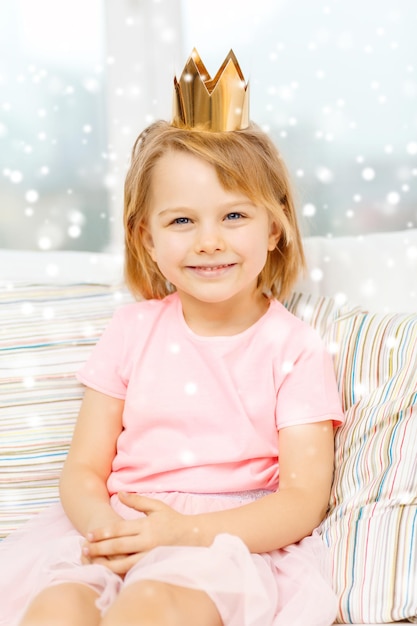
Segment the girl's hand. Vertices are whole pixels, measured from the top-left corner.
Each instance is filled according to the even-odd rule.
[[[122,503],[136,510],[144,513],[145,517],[133,520],[122,520],[108,524],[87,534],[86,541],[83,547],[83,563],[100,563],[105,565],[115,573],[123,575],[147,552],[153,548],[164,545],[197,545],[196,536],[199,532],[192,527],[192,516],[186,516],[177,512],[169,506],[158,500],[134,494],[119,493],[119,498]]]
[[[96,529],[100,528],[102,529],[112,527],[124,521],[122,517],[113,511],[109,505],[106,511],[96,511],[96,514],[90,519],[86,536],[90,536],[90,529],[93,534]],[[86,549],[88,542],[84,542],[82,547],[81,560],[82,564],[89,564],[93,562],[88,555],[88,549]],[[107,566],[108,564],[105,558],[100,562]]]

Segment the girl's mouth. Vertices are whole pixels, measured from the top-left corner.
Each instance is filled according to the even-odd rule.
[[[212,276],[218,276],[224,274],[228,270],[235,266],[234,262],[229,264],[209,265],[188,266],[188,270],[189,269],[198,274],[207,276],[211,275]]]
[[[230,267],[235,264],[220,264],[222,265],[208,266],[190,266],[192,270],[193,269],[205,271],[215,271],[223,269]]]

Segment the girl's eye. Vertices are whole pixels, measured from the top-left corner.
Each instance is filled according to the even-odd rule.
[[[232,212],[228,214],[227,213],[226,219],[229,220],[236,220],[242,218],[243,216],[241,213],[237,212]]]
[[[181,217],[174,219],[172,223],[175,224],[188,224],[190,223],[190,219],[186,217]]]

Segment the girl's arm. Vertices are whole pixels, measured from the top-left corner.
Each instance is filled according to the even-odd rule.
[[[159,545],[210,545],[218,534],[227,533],[239,536],[253,553],[268,552],[296,542],[310,534],[323,518],[327,508],[333,473],[334,443],[332,420],[307,425],[284,428],[279,432],[280,486],[278,491],[245,505],[229,510],[196,515],[182,515],[160,501],[133,494],[118,494],[123,503],[146,514],[145,518],[120,522],[92,532],[84,548],[91,561],[100,561],[101,556],[129,554],[125,560],[112,561],[110,567],[119,573],[125,572],[139,559],[141,554]]]
[[[245,542],[251,552],[266,552],[297,542],[312,532],[322,520],[327,510],[333,474],[334,449],[333,421],[328,421],[306,425],[287,427],[279,431],[279,491],[239,508],[197,516],[195,520],[202,545],[208,545],[218,533],[227,532],[237,535]]]
[[[111,470],[112,461],[115,455],[117,438],[122,429],[122,414],[124,402],[91,389],[87,387],[82,403],[69,452],[64,465],[60,481],[60,494],[63,507],[68,517],[79,532],[85,536],[91,529],[103,526],[120,519],[110,506],[106,482]]]

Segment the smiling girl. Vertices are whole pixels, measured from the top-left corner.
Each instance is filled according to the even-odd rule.
[[[29,526],[21,543],[9,543],[16,550],[28,550],[1,599],[7,625],[124,626],[330,626],[336,614],[336,599],[329,584],[324,544],[314,531],[326,512],[333,471],[333,427],[343,420],[331,359],[314,330],[287,311],[280,301],[288,295],[305,261],[287,171],[271,140],[255,126],[231,132],[213,132],[158,122],[142,133],[135,144],[125,190],[126,280],[138,301],[119,308],[78,377],[87,387],[61,480],[61,504]],[[12,591],[19,580],[19,595]]]

